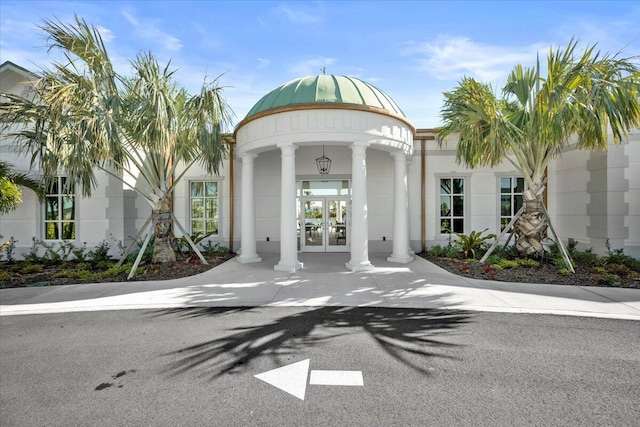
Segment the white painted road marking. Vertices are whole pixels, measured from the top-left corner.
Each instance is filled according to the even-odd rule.
[[[291,364],[259,374],[253,376],[304,401],[306,391],[306,387],[309,370],[310,358],[305,360]],[[319,370],[312,370],[309,383],[315,385],[357,386],[364,386],[362,371]]]
[[[364,386],[362,372],[360,371],[349,371],[327,370],[311,370],[310,379],[309,383],[313,385],[325,385],[348,386]]]
[[[272,370],[253,376],[272,385],[304,401],[306,387],[307,377],[310,359],[301,361]]]

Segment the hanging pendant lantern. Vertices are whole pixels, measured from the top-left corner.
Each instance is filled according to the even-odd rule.
[[[316,158],[316,162],[318,170],[319,173],[323,175],[328,174],[329,174],[330,169],[331,165],[331,160],[327,157],[324,154],[324,145],[323,147],[323,153],[322,157]]]

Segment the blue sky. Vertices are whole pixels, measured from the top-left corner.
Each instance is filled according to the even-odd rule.
[[[373,84],[393,97],[416,128],[438,127],[443,91],[451,90],[463,75],[472,76],[499,87],[514,64],[533,64],[537,52],[546,55],[550,46],[564,46],[573,37],[582,39],[582,46],[597,42],[601,50],[613,53],[623,51],[624,56],[640,55],[640,1],[588,1],[574,2],[552,1],[467,1],[450,2],[428,1],[387,2],[381,1],[229,1],[25,1],[3,0],[0,4],[0,63],[8,60],[35,71],[53,58],[47,55],[46,40],[39,26],[45,18],[71,22],[75,13],[99,28],[117,68],[123,75],[129,72],[128,61],[141,51],[152,51],[162,62],[171,60],[181,84],[194,93],[204,80],[224,74],[221,79],[227,98],[239,121],[263,95],[291,79],[320,73],[323,66],[329,74],[354,76]]]

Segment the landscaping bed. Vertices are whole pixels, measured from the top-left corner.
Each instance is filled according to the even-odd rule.
[[[71,261],[52,263],[36,263],[20,261],[13,262],[0,262],[0,288],[26,287],[60,285],[107,282],[125,282],[132,266],[130,262],[119,267],[115,267],[117,261],[103,261],[96,263]],[[232,258],[235,254],[229,253],[213,256],[204,256],[209,264],[203,264],[192,258],[164,264],[156,264],[146,263],[138,267],[136,274],[131,280],[136,281],[166,280],[192,276],[206,271]]]
[[[478,279],[513,282],[571,285],[582,286],[606,286],[632,288],[640,289],[640,277],[632,274],[621,275],[610,273],[594,271],[594,267],[574,264],[575,274],[558,273],[559,268],[550,261],[542,261],[538,267],[521,266],[509,268],[497,269],[488,264],[481,264],[477,261],[435,256],[428,254],[421,254],[424,258],[445,269],[460,276]],[[621,270],[617,266],[612,269]]]
[[[448,246],[435,245],[428,251],[419,255],[439,266],[458,275],[477,279],[515,282],[585,286],[599,286],[633,288],[640,289],[640,260],[624,254],[622,250],[611,250],[607,242],[608,254],[603,256],[597,255],[590,250],[584,251],[576,250],[576,241],[570,241],[567,250],[575,272],[570,272],[556,245],[551,245],[541,258],[524,258],[519,255],[513,246],[505,247],[498,246],[483,263],[479,263],[489,246],[488,239],[496,235],[481,237],[481,233],[472,233],[473,240],[464,235],[459,235],[460,240],[453,240]]]

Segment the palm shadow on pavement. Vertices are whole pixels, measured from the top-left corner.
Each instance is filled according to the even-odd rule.
[[[298,356],[301,350],[347,335],[364,331],[388,354],[400,362],[425,375],[430,374],[420,359],[437,358],[453,359],[438,348],[457,346],[446,341],[447,336],[451,336],[455,330],[471,320],[471,313],[453,310],[365,308],[349,307],[322,307],[318,308],[297,308],[291,313],[265,323],[231,329],[225,336],[178,349],[166,355],[173,360],[166,367],[166,374],[177,375],[192,371],[214,378],[227,374],[240,373],[247,369],[255,358],[270,357],[279,365],[292,356]],[[163,310],[156,315],[176,315],[188,318],[203,316],[217,317],[242,311],[248,314],[268,310],[267,308],[237,308],[231,309],[209,308]]]

